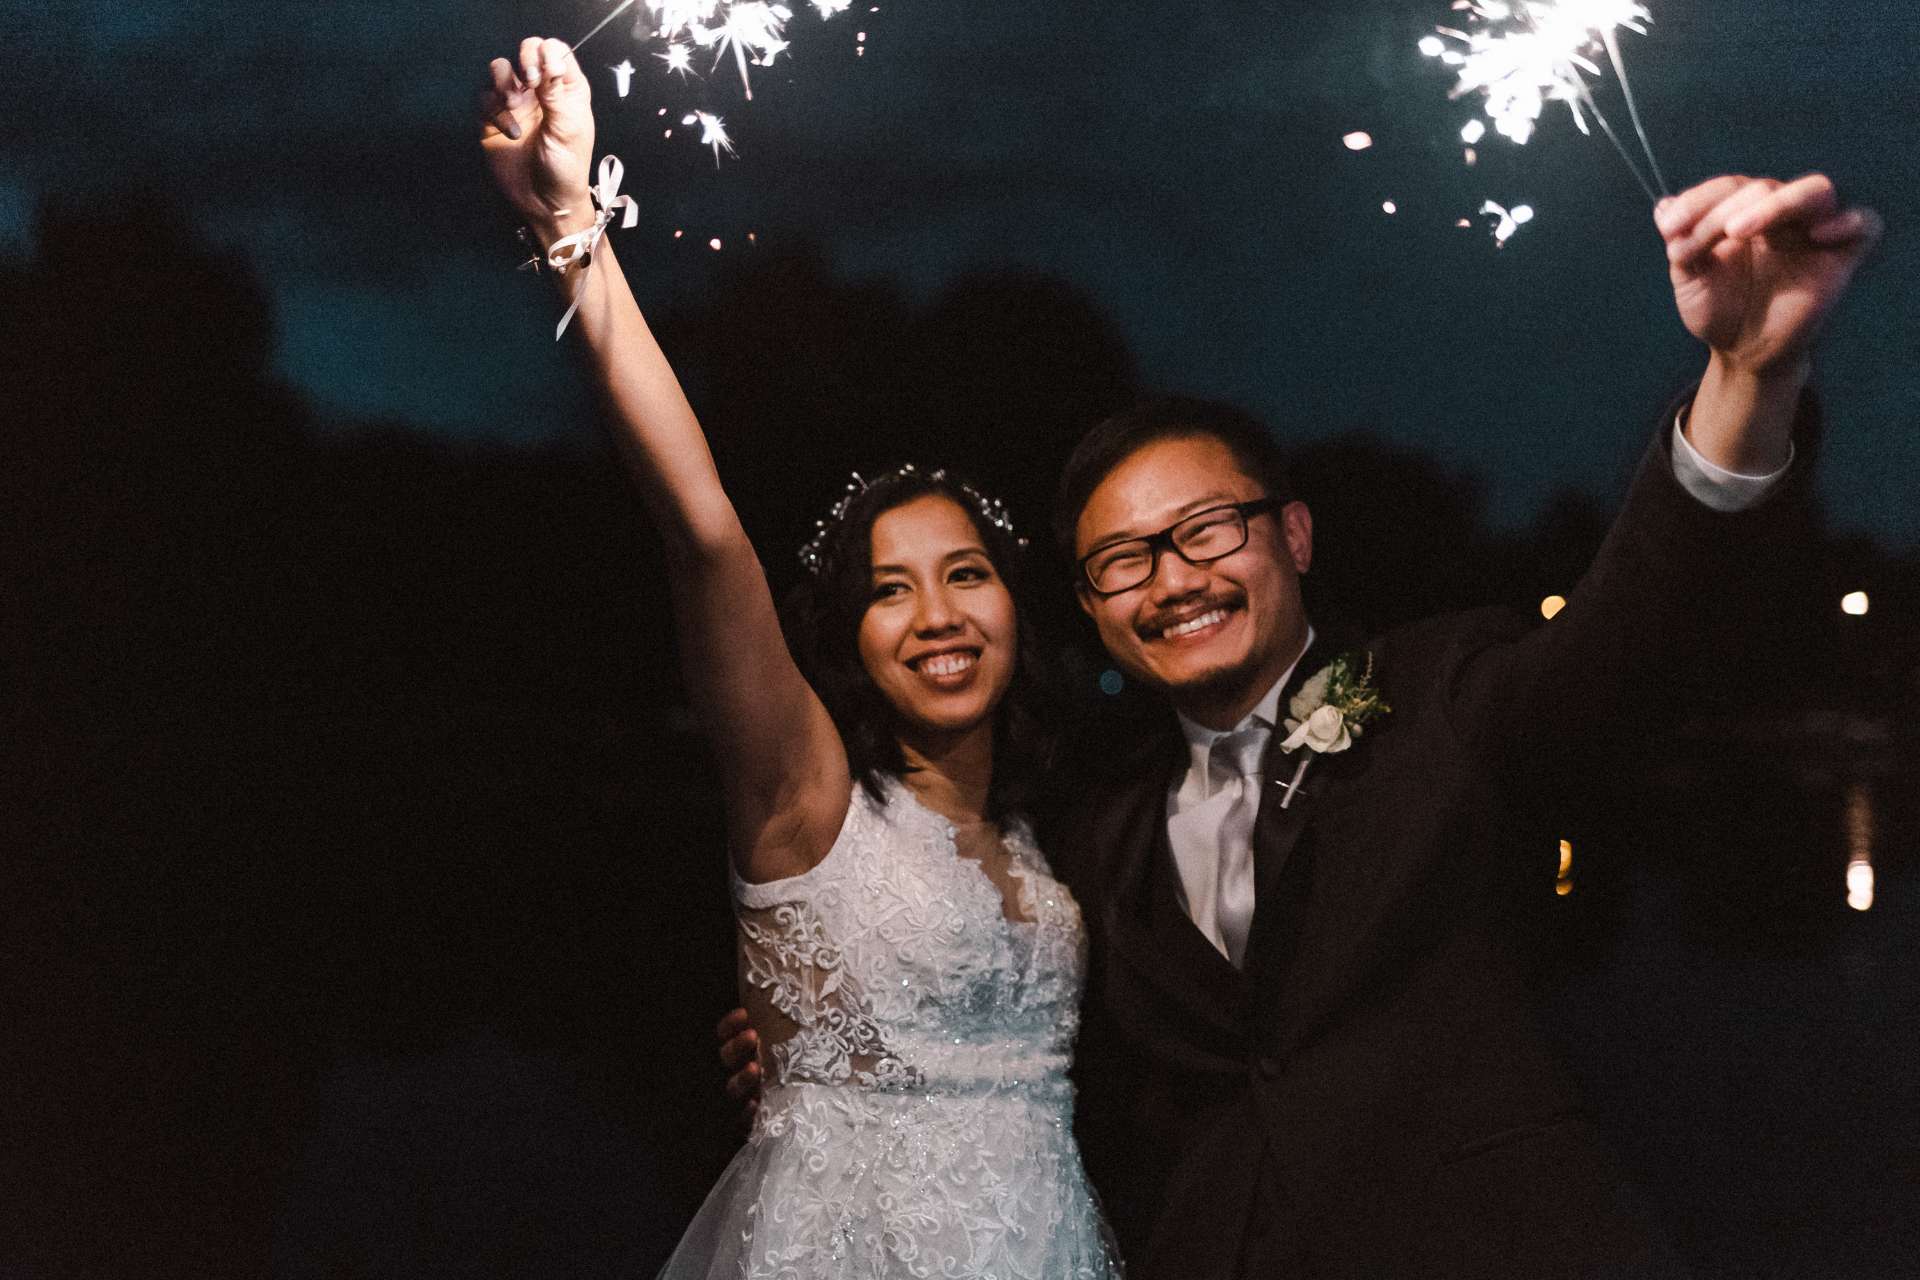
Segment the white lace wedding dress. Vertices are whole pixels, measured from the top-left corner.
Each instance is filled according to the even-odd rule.
[[[717,1183],[661,1275],[663,1280],[938,1277],[942,1280],[1076,1280],[1118,1275],[1072,1136],[1069,1067],[1086,964],[1079,908],[1047,868],[1025,826],[959,828],[920,805],[902,785],[889,782],[885,804],[876,804],[857,784],[843,829],[823,861],[801,876],[757,885],[734,879],[743,992],[768,1050],[769,1075],[750,1138]]]

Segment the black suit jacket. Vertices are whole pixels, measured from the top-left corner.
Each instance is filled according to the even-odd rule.
[[[1656,703],[1668,672],[1683,665],[1796,524],[1814,436],[1811,407],[1803,410],[1795,474],[1756,509],[1718,514],[1687,495],[1672,475],[1669,416],[1602,550],[1561,613],[1546,625],[1503,609],[1448,616],[1393,631],[1366,645],[1390,712],[1343,753],[1315,758],[1291,807],[1281,809],[1278,791],[1298,760],[1271,748],[1254,836],[1256,903],[1244,973],[1220,956],[1179,909],[1165,819],[1166,788],[1186,758],[1175,724],[1146,749],[1145,762],[1091,790],[1055,844],[1056,864],[1079,898],[1095,940],[1079,1072],[1083,1152],[1136,1277],[1540,1277],[1660,1272],[1653,1232],[1580,1104],[1572,1081],[1536,1032],[1523,980],[1501,933],[1500,790],[1556,746]],[[1317,644],[1294,669],[1295,687],[1334,655]]]

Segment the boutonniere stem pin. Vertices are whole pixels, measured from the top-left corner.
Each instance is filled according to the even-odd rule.
[[[1290,781],[1285,785],[1281,806],[1284,810],[1291,804],[1314,754],[1333,754],[1348,749],[1366,725],[1391,711],[1371,681],[1373,659],[1368,653],[1361,668],[1355,655],[1342,655],[1310,677],[1289,702],[1288,735],[1279,746],[1288,754],[1304,746],[1311,754],[1302,755]]]

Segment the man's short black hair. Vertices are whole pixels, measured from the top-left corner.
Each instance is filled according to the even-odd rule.
[[[1131,454],[1156,441],[1209,437],[1226,446],[1243,472],[1262,485],[1267,495],[1285,503],[1293,498],[1280,449],[1262,422],[1241,409],[1222,402],[1180,397],[1160,397],[1146,400],[1096,425],[1080,441],[1064,467],[1054,503],[1054,534],[1062,556],[1071,564],[1075,557],[1075,529],[1082,510],[1098,485]]]

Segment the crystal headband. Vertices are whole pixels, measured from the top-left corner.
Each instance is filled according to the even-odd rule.
[[[871,488],[922,474],[914,464],[908,463],[870,481],[853,472],[844,492],[825,517],[815,522],[816,532],[798,553],[801,563],[816,576],[821,572],[827,545],[838,531],[856,499]],[[1005,504],[1000,500],[986,497],[972,486],[941,468],[924,473],[928,480],[953,486],[962,493],[980,519],[1008,534],[1018,546],[1025,547],[1028,541],[1017,534]]]

